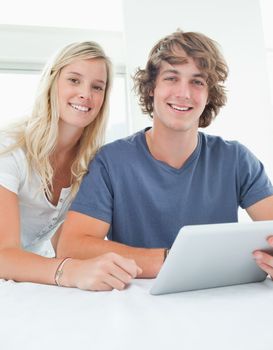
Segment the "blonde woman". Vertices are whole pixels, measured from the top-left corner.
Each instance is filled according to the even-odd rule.
[[[112,253],[92,259],[80,260],[67,257],[63,259],[55,258],[55,251],[62,222],[73,198],[77,191],[84,175],[87,171],[89,162],[103,143],[111,82],[111,63],[99,45],[93,42],[83,42],[68,45],[58,53],[48,64],[43,71],[32,113],[25,121],[6,131],[1,133],[0,144],[0,278],[49,284],[53,284],[90,290],[100,290],[123,289],[140,271],[135,262]]]

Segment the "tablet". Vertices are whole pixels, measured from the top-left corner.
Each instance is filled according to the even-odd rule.
[[[217,287],[246,283],[263,281],[266,277],[266,273],[258,267],[251,253],[256,250],[262,250],[273,254],[273,250],[266,241],[267,236],[273,235],[273,221],[255,221],[257,222],[198,225],[185,226],[180,230],[166,259],[150,291],[152,295],[180,292]]]

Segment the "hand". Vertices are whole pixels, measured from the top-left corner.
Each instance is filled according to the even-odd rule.
[[[96,258],[83,260],[70,259],[64,266],[64,272],[60,283],[64,286],[76,287],[84,290],[107,291],[114,289],[121,290],[125,288],[133,278],[137,277],[142,271],[136,264],[134,260],[125,258],[115,253],[107,253]]]
[[[269,254],[262,251],[255,251],[253,254],[254,257],[258,266],[263,270],[270,275],[273,280],[273,256]],[[269,236],[267,240],[268,244],[273,248],[273,236]]]

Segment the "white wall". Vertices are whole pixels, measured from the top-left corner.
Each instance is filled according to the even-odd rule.
[[[6,25],[0,24],[0,69],[11,69],[40,70],[44,65],[47,60],[55,51],[72,42],[87,40],[92,40],[97,41],[111,58],[114,64],[117,73],[124,73],[124,53],[123,48],[124,46],[122,33],[113,31],[103,31],[87,29],[67,28],[45,27],[41,27],[18,25]]]
[[[125,55],[128,72],[128,84],[132,89],[132,82],[130,77],[138,66],[143,67],[147,59],[148,53],[157,40],[179,28],[185,31],[199,31],[213,38],[220,44],[230,69],[230,76],[227,83],[228,93],[228,103],[217,118],[213,125],[206,129],[206,132],[218,134],[227,139],[237,139],[247,146],[264,162],[268,174],[273,180],[273,112],[271,108],[269,94],[269,83],[267,78],[265,52],[259,4],[259,0],[172,0],[124,0],[124,11],[126,48]],[[132,116],[131,132],[149,125],[148,117],[142,115],[134,95],[131,91],[129,98]]]
[[[103,48],[114,64],[115,77],[110,102],[110,115],[106,137],[107,142],[115,139],[127,136],[128,132],[128,118],[124,76],[125,72],[124,60],[124,43],[122,31],[83,29],[18,25],[0,24],[0,94],[4,102],[0,116],[0,127],[3,127],[22,116],[29,113],[34,99],[37,84],[39,77],[37,74],[43,67],[48,58],[58,49],[72,42],[87,40],[93,40],[98,42]],[[16,96],[16,105],[11,109],[10,107],[14,101],[15,94]],[[98,6],[101,10],[102,3]],[[69,15],[73,15],[70,11]],[[94,22],[98,23],[98,19]]]

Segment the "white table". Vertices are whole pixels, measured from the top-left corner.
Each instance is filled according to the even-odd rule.
[[[12,281],[0,281],[0,348],[4,350],[27,349],[27,350],[64,349],[125,350],[172,349],[199,350],[203,349],[214,350],[273,350],[273,282],[268,279],[261,283],[250,284],[159,296],[150,296],[149,291],[153,280],[135,280],[125,291],[99,292],[89,292],[73,289],[27,283],[16,283]]]

